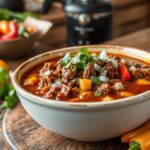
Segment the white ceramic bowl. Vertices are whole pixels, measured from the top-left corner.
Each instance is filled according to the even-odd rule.
[[[150,118],[150,91],[134,96],[127,98],[117,100],[110,102],[96,102],[86,103],[68,102],[64,102],[46,99],[32,94],[23,89],[20,84],[20,80],[26,71],[40,63],[55,57],[59,56],[63,56],[66,52],[70,52],[79,51],[80,47],[74,47],[72,48],[66,48],[55,51],[53,51],[40,55],[29,60],[24,63],[17,68],[14,74],[13,83],[22,104],[25,109],[34,120],[41,125],[46,128],[54,132],[67,137],[83,141],[98,141],[107,139],[115,137],[135,128],[142,124]],[[150,54],[146,52],[137,49],[115,46],[98,45],[96,46],[87,46],[89,50],[100,51],[105,50],[108,52],[118,54],[123,54],[132,56],[137,57],[143,60],[150,62]]]

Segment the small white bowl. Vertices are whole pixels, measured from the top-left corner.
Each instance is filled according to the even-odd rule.
[[[137,127],[144,123],[144,122],[150,118],[150,91],[134,96],[130,97],[109,102],[92,102],[90,103],[86,102],[82,103],[74,102],[65,102],[53,100],[49,100],[32,94],[22,88],[20,83],[23,75],[30,69],[38,64],[51,59],[59,56],[63,56],[67,52],[74,52],[79,51],[80,47],[73,47],[71,48],[66,48],[55,51],[52,51],[35,57],[25,62],[17,68],[14,74],[13,80],[13,84],[16,90],[21,102],[25,109],[34,120],[41,125],[46,128],[54,132],[64,136],[70,138],[82,141],[98,141],[116,137]],[[150,54],[146,52],[137,49],[124,47],[105,45],[96,45],[94,46],[87,46],[90,51],[100,51],[105,50],[108,52],[115,54],[123,54],[133,56],[150,63]]]

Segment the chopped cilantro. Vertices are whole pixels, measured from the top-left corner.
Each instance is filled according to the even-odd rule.
[[[96,63],[99,59],[99,57],[97,56],[91,55],[89,60],[90,60],[91,63]]]
[[[89,59],[89,55],[87,54],[80,54],[80,62],[84,63],[88,63]]]
[[[66,53],[66,55],[61,59],[60,63],[62,66],[66,66],[71,60],[71,58],[70,53]]]
[[[80,52],[83,53],[87,54],[88,52],[88,48],[84,47],[80,49]]]
[[[76,57],[73,58],[73,62],[75,65],[76,63],[77,69],[85,69],[85,68],[89,61],[89,54],[81,53],[74,56]]]
[[[98,77],[94,76],[92,76],[91,79],[93,84],[96,85],[100,84],[100,81]]]
[[[2,67],[0,67],[0,98],[4,100],[4,101],[0,106],[0,110],[7,108],[11,108],[15,106],[15,105],[18,101],[18,98],[16,92],[14,88],[9,82],[9,76],[7,71]]]

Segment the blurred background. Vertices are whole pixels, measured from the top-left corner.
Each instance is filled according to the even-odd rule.
[[[67,46],[91,44],[97,44],[113,39],[141,30],[150,26],[150,4],[149,0],[13,0],[13,2],[9,0],[0,0],[0,9],[5,8],[17,12],[23,12],[28,11],[33,13],[37,15],[38,19],[50,21],[53,23],[53,27],[44,37],[40,39],[40,43],[44,44],[48,46],[52,47],[52,49],[59,48]]]

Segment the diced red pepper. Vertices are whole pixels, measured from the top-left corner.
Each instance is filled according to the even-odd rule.
[[[18,36],[18,24],[15,22],[11,21],[9,22],[10,32],[8,34],[1,36],[0,40],[1,39],[2,40],[8,40],[14,38]]]
[[[124,64],[121,64],[120,67],[120,72],[122,79],[127,81],[131,79],[131,77],[129,72],[127,68]]]

